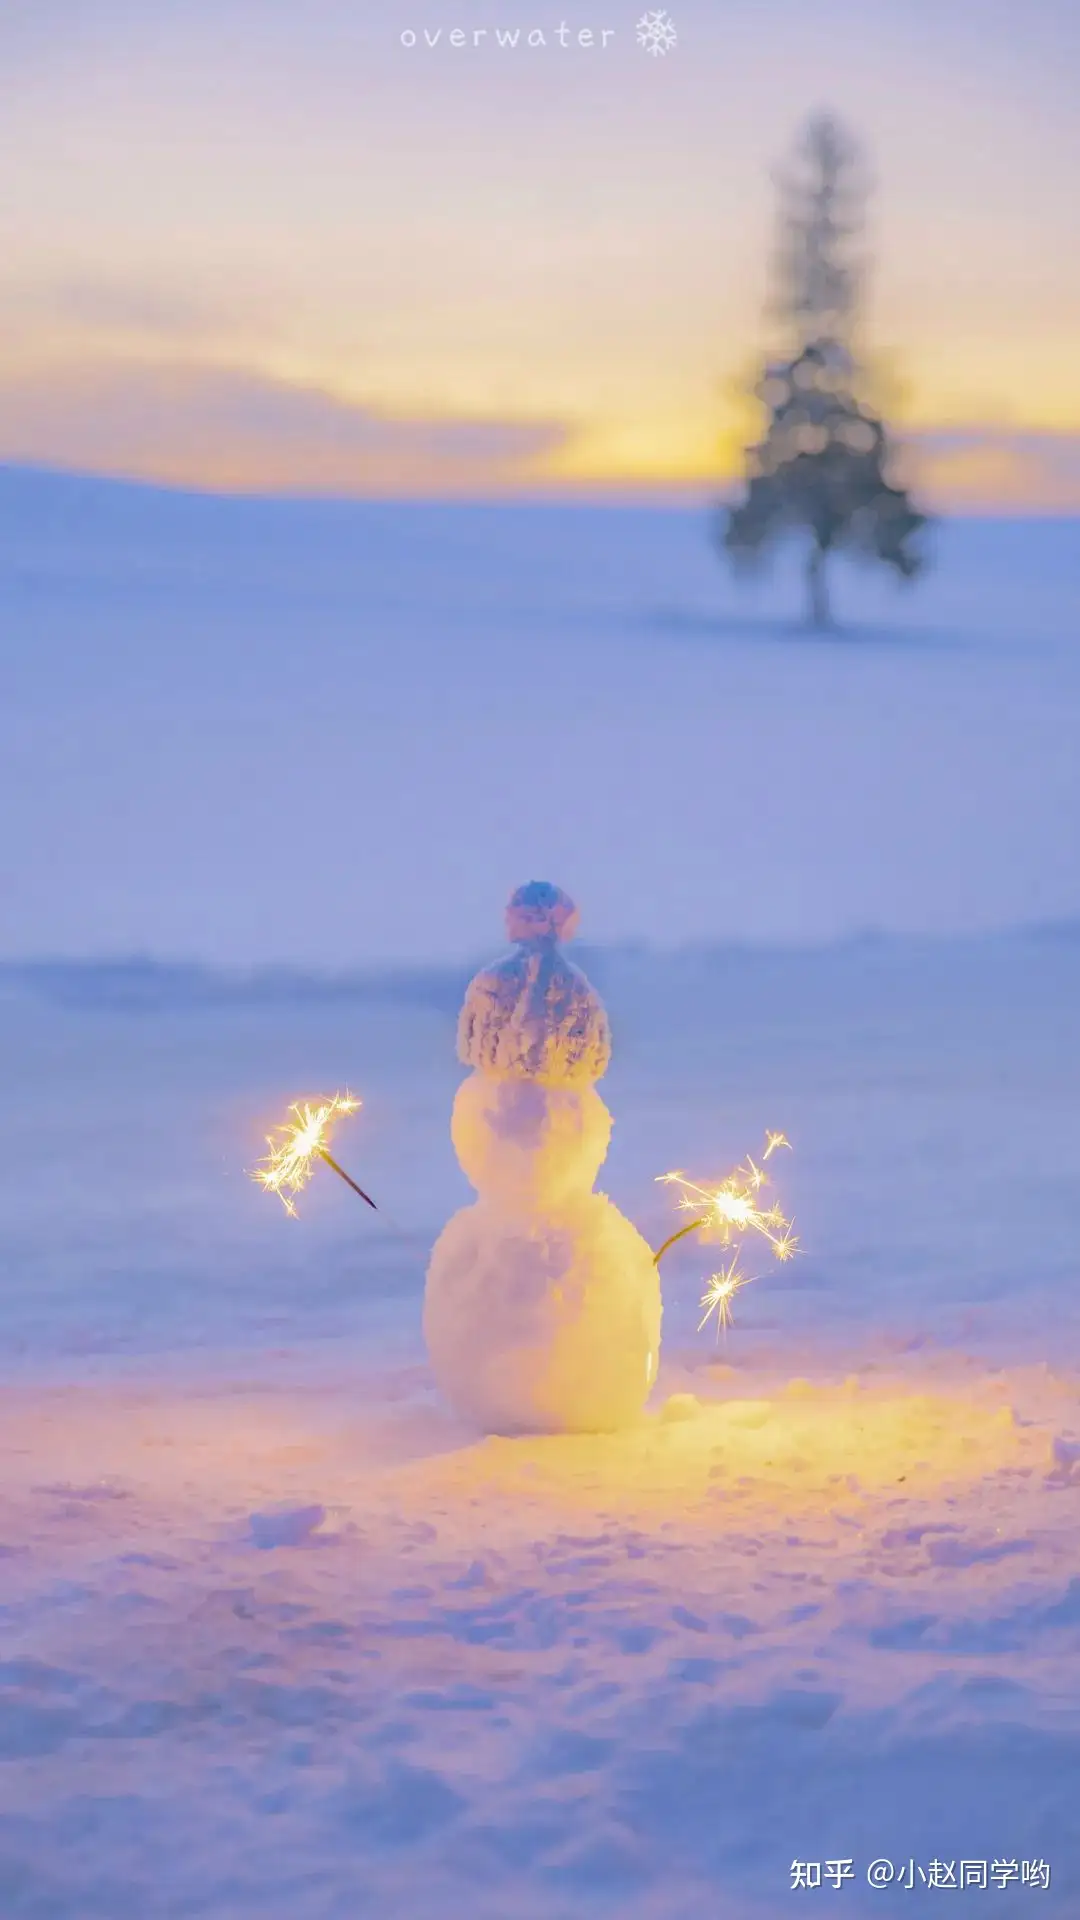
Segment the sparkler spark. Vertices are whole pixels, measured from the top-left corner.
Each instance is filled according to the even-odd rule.
[[[277,1194],[288,1214],[297,1218],[295,1197],[312,1177],[315,1159],[320,1158],[374,1209],[375,1203],[334,1160],[328,1149],[332,1125],[340,1117],[357,1111],[362,1103],[347,1091],[317,1104],[295,1101],[288,1110],[296,1118],[267,1136],[268,1154],[252,1172],[251,1177],[266,1190]]]
[[[734,1257],[728,1267],[711,1276],[700,1303],[706,1310],[697,1330],[702,1331],[714,1311],[717,1317],[717,1335],[731,1323],[731,1303],[736,1293],[749,1282],[749,1277],[738,1272],[737,1261]]]
[[[680,1188],[679,1209],[694,1216],[661,1244],[653,1259],[658,1266],[663,1254],[679,1240],[696,1231],[726,1247],[755,1231],[767,1241],[776,1259],[782,1263],[792,1258],[800,1248],[791,1222],[777,1203],[761,1206],[757,1197],[769,1181],[763,1165],[779,1148],[791,1148],[784,1133],[768,1131],[760,1167],[749,1154],[745,1162],[716,1187],[704,1187],[690,1180],[679,1170],[659,1176],[659,1182]],[[752,1278],[739,1272],[737,1251],[726,1268],[711,1276],[700,1304],[706,1309],[698,1331],[715,1311],[719,1330],[730,1323],[732,1298]]]

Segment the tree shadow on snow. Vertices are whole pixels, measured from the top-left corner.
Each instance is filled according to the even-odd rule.
[[[691,641],[735,640],[797,645],[805,649],[893,648],[918,653],[967,651],[976,644],[970,635],[946,629],[922,628],[866,620],[845,622],[816,630],[799,619],[760,614],[734,615],[689,608],[657,607],[645,611],[641,622],[654,632]]]

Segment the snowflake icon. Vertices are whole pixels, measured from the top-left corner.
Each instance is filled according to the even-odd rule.
[[[647,10],[637,24],[637,43],[646,51],[655,56],[664,55],[677,45],[677,33],[674,25],[665,8]]]

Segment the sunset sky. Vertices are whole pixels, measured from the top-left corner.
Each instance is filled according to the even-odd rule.
[[[656,59],[635,44],[636,0],[174,0],[2,0],[0,40],[6,168],[0,207],[0,457],[219,488],[400,495],[696,489],[733,471],[749,420],[736,390],[760,350],[775,199],[770,176],[809,110],[833,107],[866,142],[876,175],[866,339],[896,385],[895,413],[934,499],[962,506],[1080,511],[1080,260],[1074,215],[1080,167],[1080,7],[1057,0],[671,0],[678,46]],[[516,49],[493,45],[494,27],[523,30]]]

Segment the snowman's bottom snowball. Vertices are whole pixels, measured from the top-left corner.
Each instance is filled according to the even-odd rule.
[[[523,1221],[482,1200],[454,1215],[435,1245],[428,1272],[424,1309],[424,1333],[439,1386],[456,1411],[489,1433],[613,1431],[636,1421],[657,1375],[662,1301],[658,1274],[649,1245],[606,1196],[589,1193],[535,1222]]]

